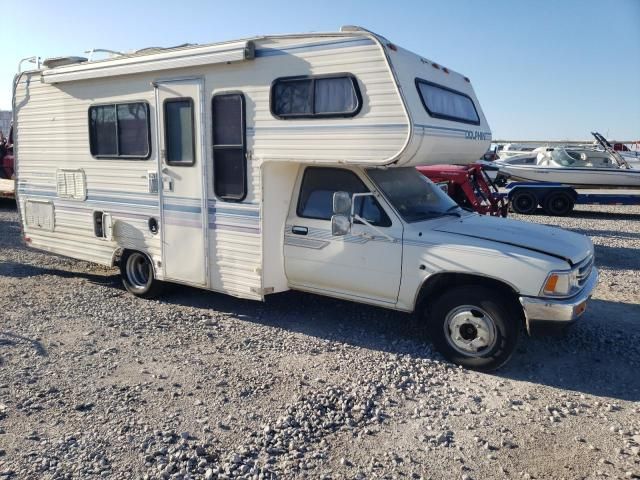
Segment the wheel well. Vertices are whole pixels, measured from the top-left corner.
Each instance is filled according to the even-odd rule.
[[[521,317],[524,324],[524,314],[520,305],[517,292],[512,286],[502,281],[493,278],[470,274],[452,272],[432,275],[426,279],[421,288],[416,300],[415,311],[421,314],[425,313],[429,314],[429,299],[436,297],[451,287],[468,286],[471,288],[475,286],[483,286],[503,293],[513,308],[522,313]]]

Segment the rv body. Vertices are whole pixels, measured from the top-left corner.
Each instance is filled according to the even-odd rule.
[[[491,132],[468,78],[397,46],[380,36],[354,26],[335,33],[261,37],[212,45],[150,50],[93,62],[49,62],[50,67],[21,73],[16,76],[14,97],[17,197],[25,239],[33,248],[111,266],[137,252],[139,262],[149,261],[154,280],[179,283],[255,300],[291,288],[412,312],[431,294],[476,277],[508,290],[522,317],[526,297],[536,299],[549,272],[588,262],[591,275],[592,244],[577,235],[573,249],[563,240],[563,254],[552,253],[554,245],[507,244],[485,230],[515,226],[478,226],[478,220],[461,212],[457,221],[450,214],[419,222],[408,220],[403,209],[380,187],[394,175],[379,172],[408,171],[425,164],[468,163],[481,157],[491,142]],[[344,188],[353,195],[350,216],[327,210],[334,193]],[[574,300],[582,304],[595,284],[593,274]],[[543,303],[534,307],[541,321],[557,313],[544,310]],[[348,230],[333,229],[334,221],[348,219]],[[563,304],[563,321],[579,316]],[[483,235],[463,235],[466,230],[483,229]],[[122,271],[135,277],[136,263]]]

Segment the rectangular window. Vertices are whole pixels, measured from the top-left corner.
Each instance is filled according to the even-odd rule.
[[[195,141],[193,100],[190,98],[167,99],[164,104],[165,139],[166,161],[168,165],[189,166],[194,165],[195,161]]]
[[[333,194],[338,191],[344,191],[350,194],[357,193],[365,193],[370,192],[360,178],[351,171],[338,168],[308,167],[304,173],[297,209],[298,217],[326,220],[330,220],[333,214]],[[391,222],[386,213],[375,198],[371,196],[357,197],[354,211],[373,225],[385,227],[391,226]]]
[[[231,201],[242,201],[246,196],[247,185],[246,176],[246,141],[245,106],[244,96],[240,93],[228,93],[214,96],[212,100],[213,146],[214,190],[217,197]]]
[[[432,117],[479,125],[480,122],[478,114],[472,99],[466,94],[420,79],[416,79],[416,86],[420,95],[423,105],[429,114]]]
[[[353,75],[346,74],[338,75],[280,78],[275,81],[271,90],[271,106],[272,114],[279,118],[347,117],[356,116],[361,107],[362,101],[357,81]]]
[[[94,157],[101,158],[135,158],[144,159],[150,156],[150,141],[149,106],[143,102],[128,103],[93,106],[89,108],[90,151]]]

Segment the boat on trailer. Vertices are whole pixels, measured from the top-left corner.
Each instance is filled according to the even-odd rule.
[[[559,183],[578,187],[582,186],[597,187],[640,187],[640,164],[628,163],[598,132],[592,132],[602,149],[594,149],[563,147],[540,149],[529,154],[515,156],[503,161],[497,161],[493,164],[499,167],[500,174],[516,181]]]

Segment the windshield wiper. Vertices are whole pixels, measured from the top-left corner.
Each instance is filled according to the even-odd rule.
[[[428,217],[424,218],[424,220],[431,219],[439,218],[445,216],[454,216],[460,218],[461,216],[462,215],[458,212],[453,211],[449,211],[450,209],[449,210],[442,212],[444,211],[431,211],[421,212],[424,214],[431,215]]]

